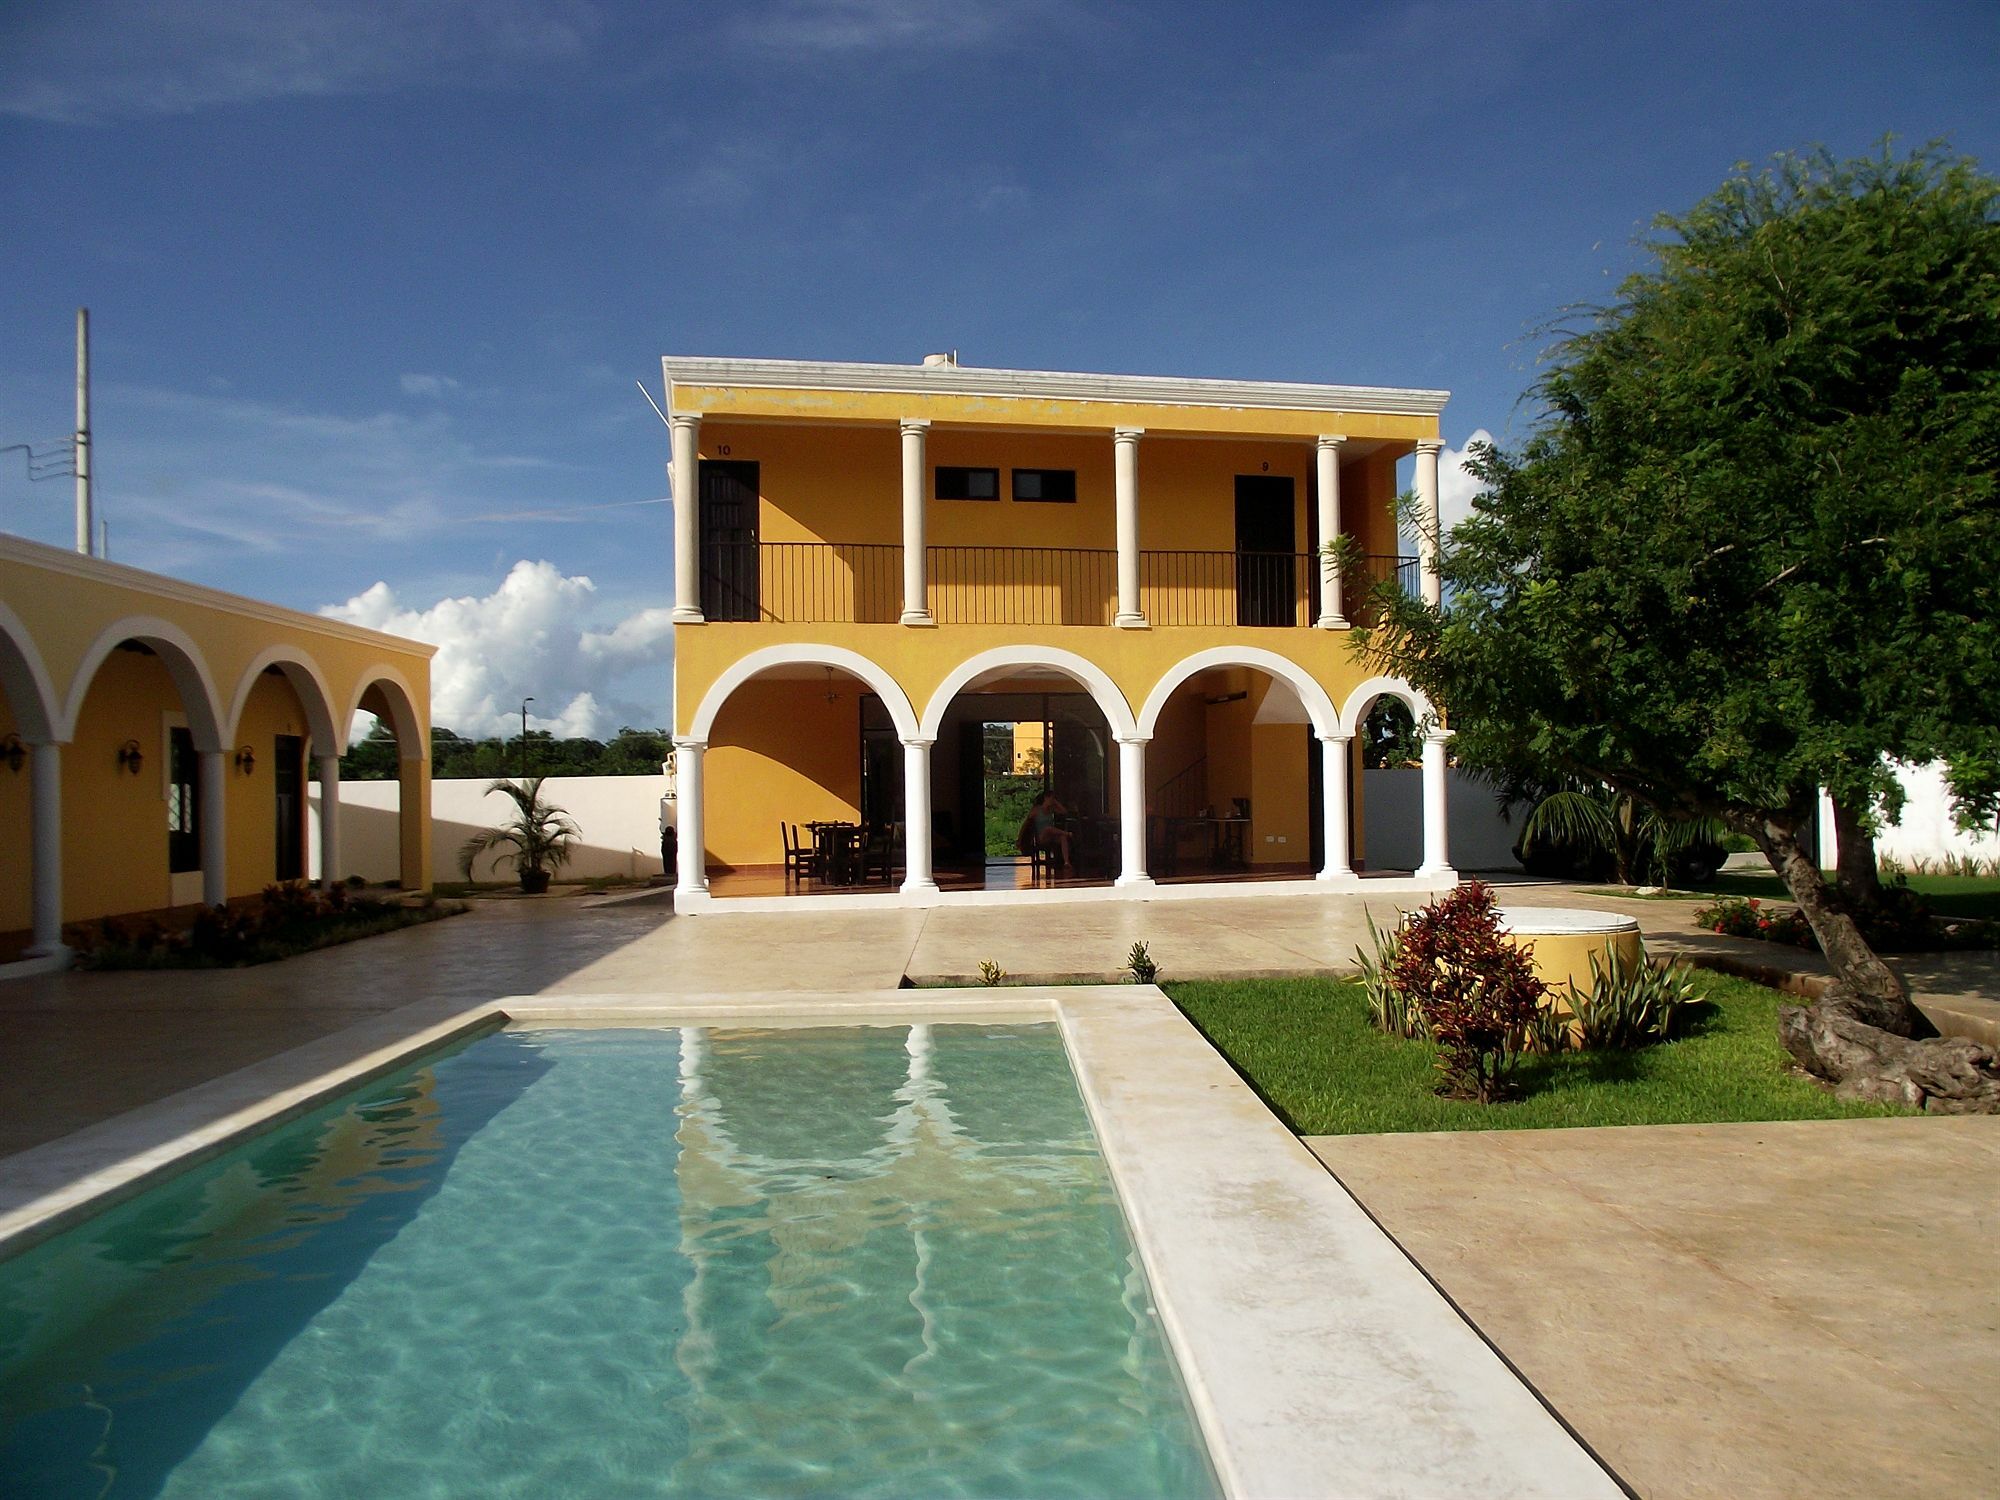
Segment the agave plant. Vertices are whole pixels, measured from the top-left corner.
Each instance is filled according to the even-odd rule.
[[[513,801],[516,811],[508,821],[474,834],[461,848],[458,864],[469,882],[475,860],[493,850],[503,850],[498,862],[514,865],[523,891],[534,895],[546,891],[552,875],[568,863],[581,831],[567,812],[542,798],[543,778],[535,777],[520,781],[494,780],[487,789],[488,795],[501,791]]]

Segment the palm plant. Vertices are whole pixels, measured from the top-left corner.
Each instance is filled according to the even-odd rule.
[[[1648,873],[1666,882],[1676,858],[1703,844],[1719,844],[1724,829],[1713,818],[1666,815],[1608,786],[1568,787],[1549,793],[1536,804],[1523,825],[1521,852],[1531,852],[1539,840],[1609,857],[1619,884],[1634,885]]]
[[[523,891],[534,895],[546,891],[552,875],[568,863],[581,831],[566,811],[542,799],[543,777],[532,777],[518,782],[502,779],[491,782],[486,793],[502,792],[514,802],[516,812],[508,821],[474,834],[461,848],[458,864],[469,882],[474,863],[481,855],[503,849],[498,862],[514,864]]]

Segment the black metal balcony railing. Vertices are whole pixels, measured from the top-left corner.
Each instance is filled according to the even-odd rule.
[[[898,544],[858,544],[802,542],[707,543],[703,548],[702,603],[704,616],[710,620],[741,621],[895,623],[902,612],[902,547]]]
[[[895,623],[901,616],[903,548],[897,544],[710,542],[701,549],[702,613],[711,621]],[[1110,625],[1117,609],[1117,553],[1107,549],[941,546],[927,549],[928,603],[938,624]],[[1303,626],[1317,618],[1324,558],[1315,554],[1218,551],[1149,551],[1140,553],[1140,607],[1152,626]],[[1369,555],[1350,568],[1344,580],[1348,618],[1366,611],[1360,596],[1373,585],[1393,580],[1406,594],[1418,592],[1420,563],[1413,557]]]
[[[1026,547],[941,546],[928,548],[930,608],[938,624],[1110,625],[1116,612],[1117,554],[1111,550]]]
[[[1141,607],[1150,624],[1162,626],[1190,625],[1289,626],[1310,623],[1320,560],[1312,554],[1223,551],[1155,551],[1140,553]]]

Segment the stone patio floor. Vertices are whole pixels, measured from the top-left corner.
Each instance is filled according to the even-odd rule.
[[[1645,1495],[1873,1495],[1904,1488],[1985,1494],[2000,1460],[2000,1121],[1936,1119],[1313,1139],[1315,1152],[1485,1334],[1628,1482]],[[471,914],[256,969],[204,972],[55,975],[0,983],[6,1066],[0,1069],[0,1186],[10,1155],[352,1027],[375,1046],[403,1007],[522,994],[762,995],[894,988],[904,977],[970,981],[987,958],[1024,980],[1117,974],[1133,940],[1147,941],[1166,978],[1348,972],[1372,918],[1392,923],[1395,903],[1363,894],[710,916],[676,920],[664,898],[479,902]],[[1694,931],[1688,904],[1587,896],[1572,887],[1524,883],[1501,892],[1507,903],[1593,906],[1637,915],[1653,951],[1703,952],[1805,975],[1821,970],[1818,956]],[[1929,1010],[1971,1033],[2000,1025],[2000,959],[1988,952],[1896,960]]]

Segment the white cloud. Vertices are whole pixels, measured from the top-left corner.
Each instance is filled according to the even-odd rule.
[[[89,0],[18,18],[9,43],[9,78],[0,85],[0,113],[63,123],[85,123],[190,113],[204,108],[287,97],[339,97],[439,84],[492,87],[541,81],[552,66],[583,61],[599,28],[595,10],[578,0],[374,0],[370,3],[327,4],[322,0]]]
[[[1057,5],[1026,0],[780,0],[758,13],[741,18],[732,30],[737,40],[766,50],[791,53],[826,54],[923,50],[957,50],[981,46],[1007,33],[1046,25]]]
[[[1441,451],[1439,465],[1439,508],[1441,529],[1447,534],[1471,515],[1473,498],[1482,491],[1480,483],[1465,467],[1469,449],[1475,444],[1493,442],[1492,435],[1487,429],[1479,428],[1471,433],[1463,446],[1455,448],[1447,444]],[[1403,529],[1401,540],[1406,555],[1415,555],[1418,550],[1413,532]]]
[[[437,645],[431,676],[433,723],[472,737],[518,733],[521,699],[533,695],[529,725],[563,736],[603,737],[624,724],[655,725],[668,719],[672,633],[669,609],[649,607],[603,627],[587,620],[597,593],[588,576],[567,576],[550,563],[522,559],[491,594],[443,599],[426,608],[405,607],[381,581],[343,604],[322,608],[323,615]],[[632,702],[620,701],[620,684],[629,680],[637,695]]]
[[[460,388],[460,381],[447,375],[428,373],[403,373],[400,377],[401,388],[405,396],[439,398]]]
[[[1471,515],[1473,498],[1482,491],[1482,485],[1465,466],[1469,448],[1475,444],[1493,442],[1492,433],[1481,427],[1470,435],[1464,447],[1454,449],[1447,444],[1440,456],[1439,502],[1441,527],[1448,532]]]

